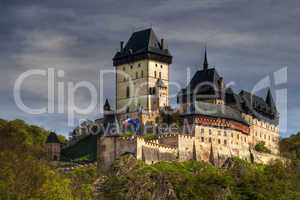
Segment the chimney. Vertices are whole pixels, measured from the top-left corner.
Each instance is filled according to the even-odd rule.
[[[161,48],[163,51],[164,47],[164,40],[165,39],[161,38]]]
[[[123,50],[124,41],[121,41],[120,44],[120,52],[124,51]]]

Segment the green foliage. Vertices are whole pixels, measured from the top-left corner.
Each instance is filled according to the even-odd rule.
[[[229,168],[219,168],[207,163],[194,161],[178,162],[161,162],[151,165],[147,165],[138,161],[133,162],[125,161],[115,163],[113,172],[102,185],[102,191],[105,197],[109,199],[229,199],[261,200],[278,199],[300,199],[299,175],[300,167],[291,167],[283,165],[280,161],[276,161],[268,165],[260,165],[254,164],[235,158]],[[127,155],[124,159],[128,159]]]
[[[134,136],[134,132],[132,131],[128,131],[126,132],[121,136],[126,138]]]
[[[159,138],[158,137],[156,134],[148,133],[146,134],[144,134],[143,137],[145,141],[155,140]]]
[[[90,200],[92,199],[92,184],[95,180],[97,176],[96,171],[96,167],[90,167],[86,168],[79,168],[67,174],[67,177],[70,178],[71,182],[71,187],[73,196],[75,197],[79,197],[79,199]]]
[[[292,135],[288,138],[282,139],[282,141],[280,143],[280,147],[281,153],[285,156],[286,156],[295,160],[300,160],[300,132],[296,133],[298,134]]]
[[[61,153],[61,160],[66,161],[96,161],[97,153],[97,136],[95,135],[89,135],[75,144],[76,145],[71,146],[68,148],[63,149]]]
[[[0,199],[3,200],[28,200],[72,200],[91,199],[92,191],[91,192],[92,177],[95,178],[95,169],[91,169],[80,171],[76,171],[68,176],[57,171],[49,165],[45,158],[44,145],[49,132],[37,126],[27,124],[21,120],[8,121],[0,119]]]
[[[266,153],[271,153],[271,151],[265,146],[265,142],[263,141],[258,142],[255,146],[255,150],[259,152]]]

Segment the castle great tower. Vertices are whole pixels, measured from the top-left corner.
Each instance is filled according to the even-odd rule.
[[[116,70],[116,111],[123,113],[135,112],[142,108],[145,111],[154,111],[169,105],[168,99],[169,89],[169,67],[172,62],[172,57],[168,49],[165,44],[164,39],[159,40],[151,28],[139,31],[133,33],[125,46],[123,42],[120,43],[120,48],[112,60]]]

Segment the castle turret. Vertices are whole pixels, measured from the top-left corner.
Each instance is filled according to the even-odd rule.
[[[116,112],[134,112],[141,107],[146,111],[156,110],[158,107],[156,97],[157,95],[155,90],[156,86],[156,82],[160,79],[166,86],[167,96],[168,94],[169,66],[172,62],[172,57],[168,49],[164,39],[159,40],[153,30],[149,29],[142,30],[133,33],[124,47],[122,42],[119,51],[114,55],[113,61],[116,71]],[[164,103],[168,107],[168,101]]]
[[[46,148],[48,159],[51,161],[58,161],[60,160],[61,146],[61,145],[56,134],[57,133],[51,132],[48,136],[47,140],[46,141]]]

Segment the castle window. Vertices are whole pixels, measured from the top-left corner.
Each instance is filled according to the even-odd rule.
[[[212,133],[210,128],[209,131],[209,135],[213,134]]]
[[[224,140],[224,144],[226,147],[227,143],[227,140]]]
[[[227,134],[226,131],[224,131],[224,135],[226,138]]]
[[[163,65],[161,65],[161,68],[163,68]]]
[[[141,64],[139,62],[138,67],[141,67]]]
[[[220,138],[219,140],[218,138],[218,144],[222,143],[221,142]]]
[[[238,133],[237,138],[239,141],[239,135]]]
[[[221,135],[221,131],[218,131],[218,135],[220,136]]]
[[[143,71],[141,71],[141,72],[141,76],[143,79],[144,75]]]
[[[159,77],[161,80],[161,72],[159,72]]]
[[[134,68],[133,67],[133,65],[130,65],[130,69]]]
[[[204,128],[202,128],[201,131],[202,134],[204,134]]]
[[[156,79],[157,75],[157,72],[155,70],[154,72],[154,76]]]
[[[157,67],[157,64],[154,65]]]
[[[212,141],[212,139],[210,137],[209,140],[210,144]]]
[[[136,79],[138,79],[138,72],[136,72]]]
[[[130,88],[128,86],[126,89],[126,97],[129,98],[130,96]]]
[[[204,137],[201,137],[201,142],[204,142]]]

